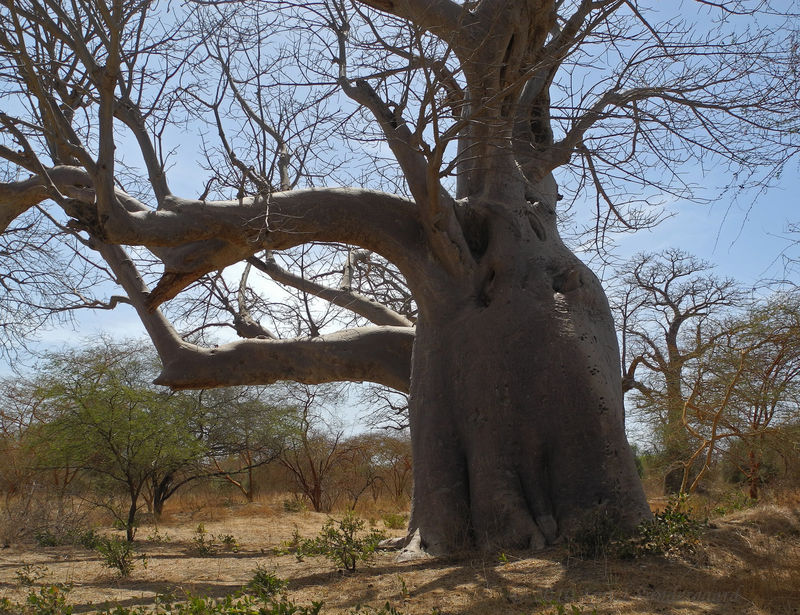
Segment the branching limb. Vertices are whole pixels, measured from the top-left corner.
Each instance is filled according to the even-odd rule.
[[[422,29],[429,31],[446,41],[453,41],[459,37],[459,31],[463,21],[469,14],[464,7],[450,0],[357,0],[362,4],[410,21]]]
[[[367,319],[377,325],[400,326],[413,326],[413,323],[404,316],[379,303],[372,300],[367,297],[349,289],[342,288],[338,289],[327,287],[292,273],[279,265],[269,252],[263,260],[253,257],[248,259],[248,263],[269,276],[277,282],[297,289],[351,311]]]
[[[309,384],[339,381],[372,381],[403,391],[408,390],[414,331],[412,327],[367,327],[348,330],[311,339],[275,340],[246,340],[208,349],[184,342],[159,310],[151,311],[146,301],[148,290],[123,248],[97,242],[95,247],[113,270],[120,285],[124,288],[154,344],[163,364],[163,372],[155,382],[177,389],[208,388],[223,386],[265,384],[281,380],[292,380]]]
[[[337,35],[338,43],[339,85],[347,96],[370,111],[378,122],[389,146],[403,171],[404,177],[420,210],[422,222],[432,248],[448,272],[454,273],[473,266],[467,244],[455,214],[455,204],[452,198],[442,187],[439,180],[440,159],[427,160],[421,151],[413,144],[418,140],[402,117],[400,109],[392,110],[365,79],[350,80],[347,71],[347,39],[349,32],[349,24],[344,10],[337,6],[338,15],[330,15],[330,26]]]

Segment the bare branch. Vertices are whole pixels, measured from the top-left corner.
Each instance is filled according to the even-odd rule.
[[[266,274],[275,281],[303,291],[351,311],[367,319],[376,325],[399,326],[413,326],[413,323],[404,316],[395,312],[387,307],[349,289],[342,288],[338,289],[330,288],[293,274],[277,264],[273,256],[268,253],[265,259],[250,257],[247,262]]]

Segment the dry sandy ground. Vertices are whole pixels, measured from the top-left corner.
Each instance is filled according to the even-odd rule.
[[[393,553],[381,553],[372,564],[353,573],[338,572],[328,560],[315,558],[299,562],[291,555],[275,556],[272,549],[289,538],[296,527],[303,536],[314,536],[327,517],[310,512],[284,513],[255,503],[202,522],[209,534],[233,534],[240,546],[239,552],[200,557],[187,554],[199,518],[175,518],[158,529],[171,540],[165,543],[145,539],[154,532],[152,527],[140,528],[136,547],[147,556],[147,568],[138,565],[130,578],[119,580],[94,553],[80,548],[15,545],[0,551],[0,596],[20,601],[30,589],[21,587],[17,572],[26,564],[35,565],[43,576],[36,584],[72,583],[69,599],[77,613],[91,612],[108,605],[147,605],[159,594],[221,596],[238,591],[260,566],[289,581],[288,597],[298,605],[323,600],[323,614],[343,614],[359,605],[382,606],[387,600],[404,615],[457,614],[648,614],[652,613],[742,615],[771,614],[800,615],[800,510],[766,506],[738,513],[717,521],[704,533],[702,550],[691,562],[653,557],[631,561],[582,561],[569,558],[563,547],[534,555],[509,554],[448,560],[433,559],[398,564]]]

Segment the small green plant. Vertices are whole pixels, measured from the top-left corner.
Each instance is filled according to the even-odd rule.
[[[386,513],[382,515],[382,519],[384,526],[388,529],[404,529],[406,526],[408,520],[407,515],[396,513]]]
[[[161,533],[158,527],[155,527],[152,533],[148,534],[146,538],[147,541],[155,543],[160,544],[170,543],[172,539],[169,535],[165,533]]]
[[[66,597],[71,589],[70,585],[55,584],[39,588],[39,591],[31,591],[26,598],[25,602],[21,604],[13,602],[7,598],[0,600],[0,615],[72,615],[73,607],[67,603]]]
[[[93,529],[67,528],[58,531],[51,528],[41,528],[33,532],[34,539],[37,545],[41,547],[67,546],[72,546],[79,545],[90,550],[94,549],[100,537]]]
[[[700,535],[706,523],[694,518],[689,511],[685,495],[672,498],[663,512],[655,514],[653,518],[639,525],[634,533],[627,535],[620,531],[616,523],[607,514],[596,515],[590,519],[590,523],[585,524],[569,539],[568,548],[571,556],[587,559],[596,559],[604,557],[634,558],[650,555],[684,556],[693,554],[700,541]]]
[[[86,549],[95,550],[102,537],[93,529],[88,529],[81,532],[78,537],[77,544]]]
[[[104,565],[109,568],[116,570],[121,577],[129,577],[135,567],[134,556],[133,543],[115,536],[109,537],[101,538],[96,547],[97,552],[102,556]],[[146,559],[142,556],[142,562],[146,568]]]
[[[713,508],[712,513],[717,516],[723,516],[732,513],[750,508],[756,504],[758,500],[754,500],[742,491],[727,492],[722,500]]]
[[[304,538],[295,530],[292,540],[284,544],[279,553],[294,553],[300,562],[307,556],[324,556],[336,564],[349,571],[355,571],[358,562],[369,562],[374,555],[380,542],[386,538],[386,534],[382,531],[373,529],[365,533],[365,522],[350,511],[339,521],[330,518],[325,524],[317,537],[309,539]]]
[[[672,499],[663,511],[655,515],[653,519],[640,525],[637,534],[630,542],[632,549],[632,553],[623,553],[627,555],[640,556],[645,554],[688,555],[694,553],[700,541],[700,535],[706,524],[692,516],[687,507],[685,496]]]
[[[213,536],[210,536],[202,523],[200,523],[196,528],[189,549],[189,553],[202,557],[207,557],[214,556],[217,552],[217,548],[213,540]]]
[[[17,582],[20,586],[29,587],[34,585],[46,575],[49,571],[48,566],[43,566],[31,564],[26,564],[15,571],[15,577],[17,578]]]
[[[254,575],[245,587],[245,590],[261,598],[268,598],[280,593],[287,587],[288,582],[278,577],[259,565],[256,569]]]
[[[285,512],[297,513],[307,511],[307,506],[306,501],[296,496],[291,499],[283,499],[283,508]]]
[[[196,528],[195,532],[188,550],[190,554],[201,557],[211,557],[217,555],[220,549],[230,552],[238,552],[239,548],[238,542],[234,536],[229,534],[215,535],[209,534],[201,522]]]
[[[396,575],[400,585],[400,595],[404,603],[408,600],[410,593],[407,584],[405,580],[401,575]]]
[[[239,546],[238,542],[234,536],[229,534],[227,534],[214,536],[222,545],[223,550],[226,551],[236,553],[239,551]]]

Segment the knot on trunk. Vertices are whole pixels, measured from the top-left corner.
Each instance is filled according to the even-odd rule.
[[[555,292],[565,294],[575,290],[583,286],[584,282],[579,268],[572,268],[553,277],[553,283],[552,287]]]

